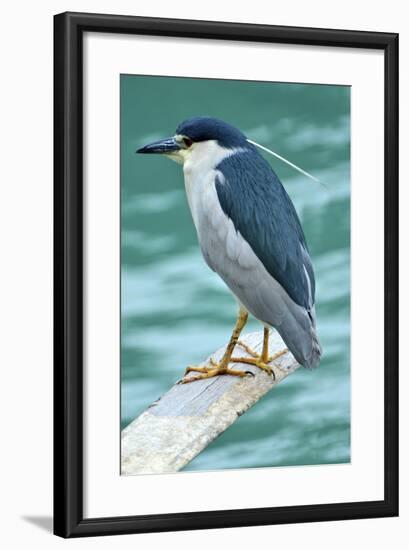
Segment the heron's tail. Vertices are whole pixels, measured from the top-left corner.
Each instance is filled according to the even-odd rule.
[[[307,368],[315,368],[319,366],[322,354],[322,347],[319,341],[315,326],[311,335],[311,349],[309,354],[301,364]]]
[[[322,348],[318,338],[315,314],[314,310],[309,313],[304,309],[297,306],[298,311],[292,311],[283,321],[280,326],[276,327],[280,335],[295,358],[297,362],[307,368],[314,368],[319,366],[322,353]]]

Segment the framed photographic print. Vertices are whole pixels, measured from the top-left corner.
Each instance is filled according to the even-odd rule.
[[[398,43],[397,34],[73,13],[55,15],[55,363],[54,497],[55,534],[67,537],[393,516],[398,514]]]

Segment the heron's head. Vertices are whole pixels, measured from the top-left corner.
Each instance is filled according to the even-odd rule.
[[[147,145],[137,150],[136,153],[151,154],[162,154],[182,164],[189,160],[194,152],[206,151],[208,153],[210,149],[215,150],[216,148],[231,149],[249,146],[246,137],[241,131],[229,124],[221,120],[211,117],[200,116],[188,119],[181,123],[177,128],[174,135]]]

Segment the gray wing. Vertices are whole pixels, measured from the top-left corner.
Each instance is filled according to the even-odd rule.
[[[292,202],[271,166],[256,151],[251,150],[228,157],[221,162],[217,168],[221,175],[216,179],[216,189],[220,203],[224,212],[232,221],[236,229],[249,244],[268,272],[287,292],[294,302],[308,309],[314,305],[315,297],[315,279],[304,234],[299,219]]]

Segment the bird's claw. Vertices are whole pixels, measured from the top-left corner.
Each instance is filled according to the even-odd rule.
[[[177,383],[184,384],[189,383],[197,380],[201,380],[210,378],[215,377],[221,375],[230,375],[237,376],[242,378],[246,377],[250,374],[254,376],[253,374],[248,371],[244,371],[236,370],[229,368],[223,364],[217,363],[214,359],[210,359],[210,366],[199,367],[195,366],[187,366],[184,377]],[[185,377],[191,372],[198,372],[199,374],[195,376]]]
[[[259,369],[260,368],[269,375],[274,375],[274,371],[272,367],[262,362],[261,362],[256,365]]]
[[[231,362],[239,363],[243,363],[253,365],[259,368],[264,371],[267,375],[272,376],[275,381],[275,373],[273,367],[269,365],[264,362],[259,358],[247,357],[233,357],[232,359],[231,357]],[[253,376],[255,375],[252,372]]]
[[[245,350],[248,354],[255,358],[259,358],[260,356],[260,354],[258,353],[249,346],[244,342],[242,340],[238,340],[237,345],[238,346]]]

